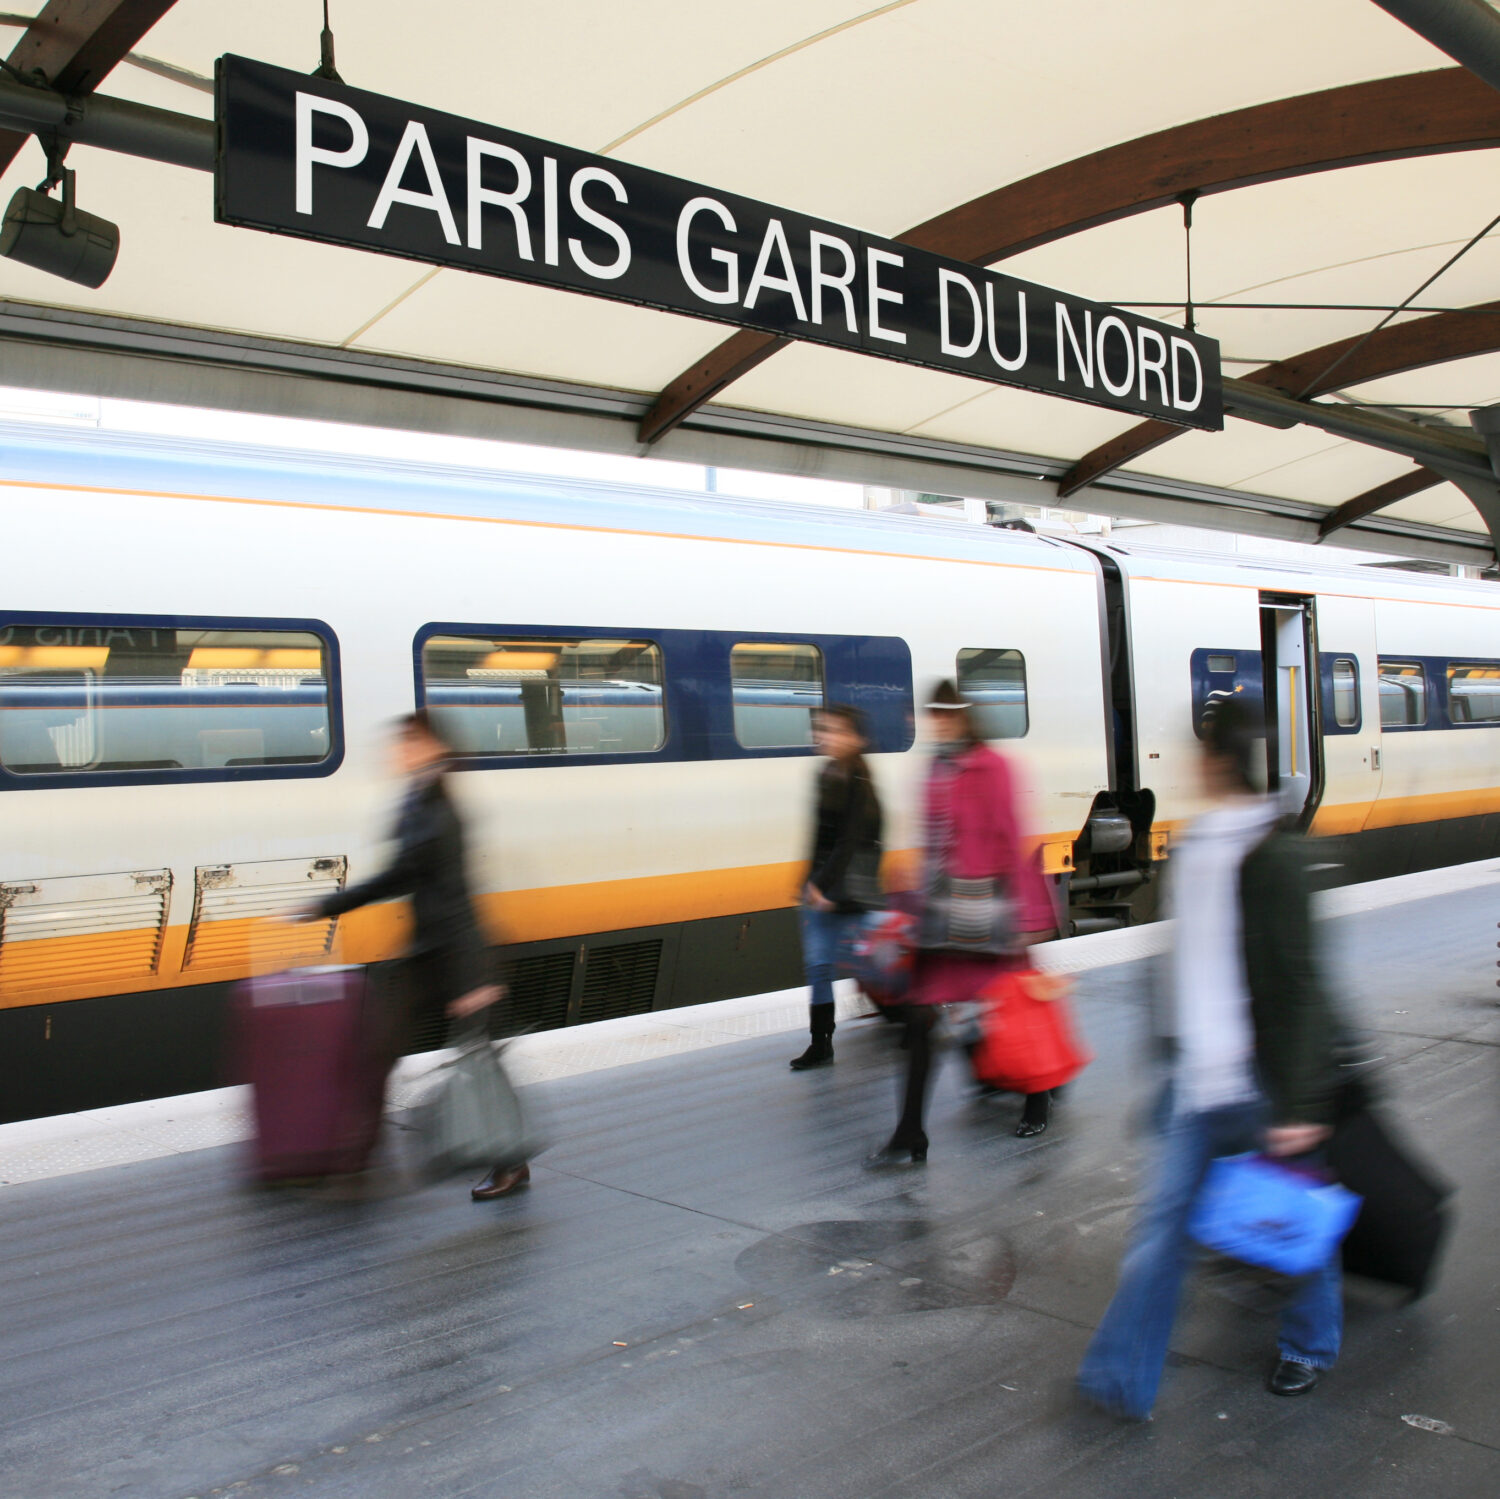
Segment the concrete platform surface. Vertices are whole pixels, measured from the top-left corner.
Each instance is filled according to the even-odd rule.
[[[792,1075],[796,1000],[741,1005],[739,1034],[625,1062],[567,1065],[530,1087],[548,1141],[526,1194],[473,1205],[462,1182],[409,1190],[393,1161],[365,1190],[252,1193],[240,1184],[241,1147],[167,1132],[89,1168],[87,1152],[140,1120],[46,1121],[0,1138],[0,1178],[32,1149],[30,1175],[0,1191],[0,1494],[36,1499],[199,1499],[220,1494],[527,1499],[856,1499],[1031,1495],[1204,1499],[1500,1495],[1500,1009],[1495,966],[1500,882],[1472,866],[1469,876],[1342,895],[1326,930],[1339,988],[1384,1055],[1390,1107],[1415,1145],[1458,1185],[1455,1223],[1438,1287],[1413,1307],[1351,1285],[1344,1361],[1309,1398],[1277,1401],[1260,1386],[1275,1340],[1272,1278],[1213,1261],[1192,1282],[1154,1422],[1125,1427],[1074,1405],[1070,1376],[1111,1291],[1141,1167],[1140,1115],[1152,1081],[1143,1060],[1140,951],[1122,943],[1079,949],[1078,1014],[1098,1057],[1042,1138],[1014,1140],[1015,1101],[974,1102],[949,1064],[931,1107],[929,1165],[873,1174],[860,1161],[892,1126],[899,1055],[881,1021],[843,1024],[833,1069]],[[37,1166],[41,1126],[85,1158]]]

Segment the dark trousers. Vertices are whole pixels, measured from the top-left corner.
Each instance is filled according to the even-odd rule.
[[[903,1098],[903,1109],[891,1143],[902,1149],[925,1146],[927,1139],[923,1126],[925,1101],[933,1064],[934,1032],[938,1017],[938,1006],[909,1003],[903,1007],[904,1043],[907,1055],[907,1070]]]
[[[890,1144],[902,1149],[925,1146],[927,1142],[923,1121],[926,1097],[934,1064],[934,1033],[938,1018],[939,1007],[934,1005],[910,1004],[903,1007],[904,1044],[907,1055],[907,1067],[901,1115]],[[1045,1092],[1026,1096],[1023,1118],[1043,1124],[1048,1118],[1051,1094]]]

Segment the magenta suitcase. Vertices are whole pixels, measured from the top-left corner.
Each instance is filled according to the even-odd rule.
[[[351,966],[298,969],[248,980],[240,986],[236,999],[241,1076],[252,1085],[255,1126],[254,1172],[263,1182],[353,1172],[364,1168],[379,1130],[386,1070],[375,1041],[375,1023],[365,969]]]

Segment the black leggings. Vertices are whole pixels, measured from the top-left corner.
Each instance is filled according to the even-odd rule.
[[[890,1143],[897,1148],[906,1149],[925,1146],[928,1142],[923,1125],[924,1107],[934,1061],[934,1032],[938,1018],[938,1006],[910,1003],[903,1007],[907,1069],[901,1116]],[[1026,1094],[1023,1118],[1029,1122],[1045,1123],[1048,1116],[1051,1093]]]

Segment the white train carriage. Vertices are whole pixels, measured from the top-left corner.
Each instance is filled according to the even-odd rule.
[[[1500,807],[1500,597],[1492,587],[1350,569],[1307,571],[1141,553],[962,525],[625,488],[74,434],[15,433],[0,480],[8,564],[0,608],[0,1113],[13,1118],[213,1084],[227,990],[251,965],[337,948],[352,960],[381,961],[401,948],[400,908],[357,911],[331,928],[269,928],[263,918],[377,866],[392,794],[384,766],[384,725],[419,702],[438,715],[457,747],[483,916],[516,953],[510,1024],[558,1025],[796,983],[799,969],[792,913],[808,819],[810,714],[820,702],[851,701],[869,713],[894,865],[911,855],[922,758],[912,743],[922,688],[956,674],[1021,765],[1028,823],[1070,929],[1093,930],[1148,916],[1172,831],[1196,810],[1192,725],[1215,692],[1261,694],[1272,716],[1268,772],[1280,795],[1330,842],[1327,863],[1349,878],[1489,852]]]

